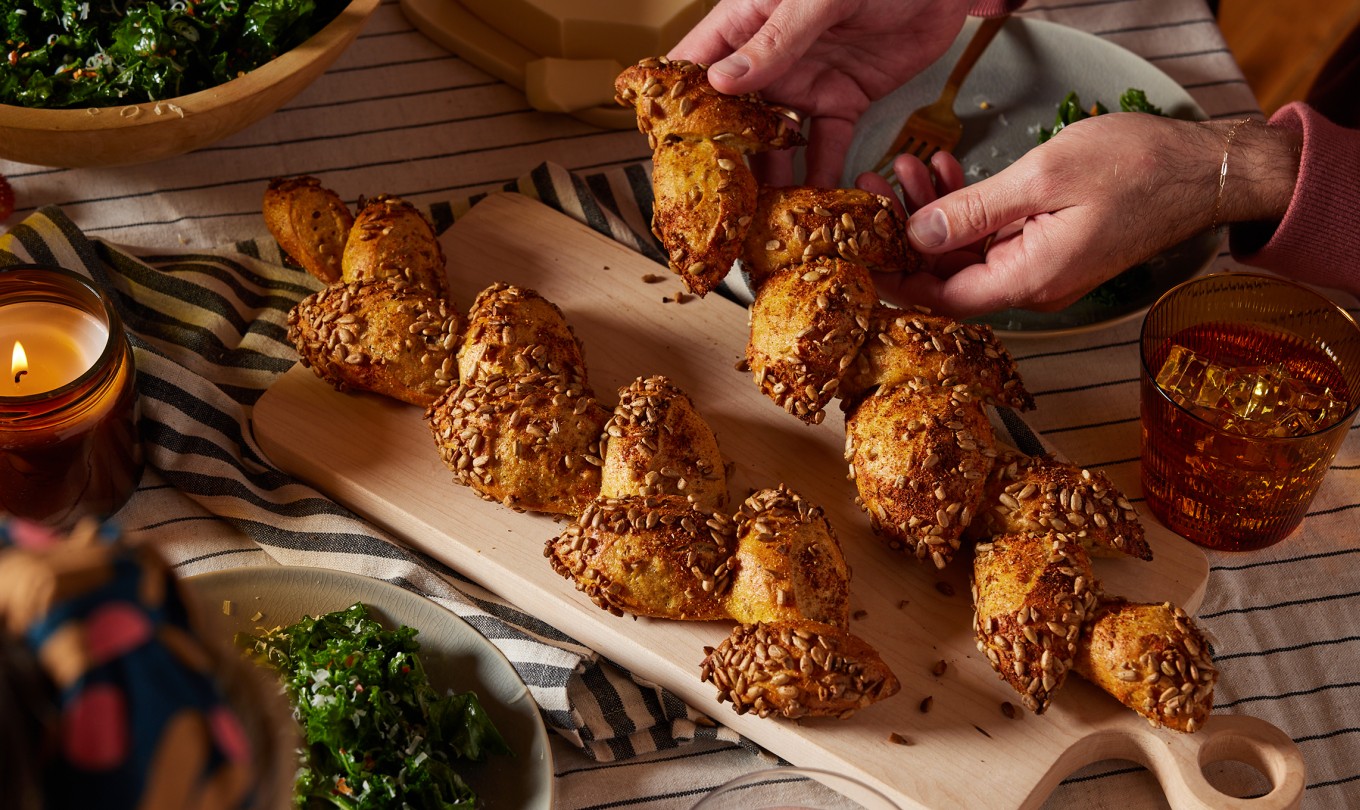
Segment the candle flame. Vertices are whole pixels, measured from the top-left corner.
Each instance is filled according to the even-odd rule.
[[[26,354],[20,342],[16,341],[14,345],[12,356],[11,370],[15,383],[18,384],[22,376],[28,372],[28,362]]]

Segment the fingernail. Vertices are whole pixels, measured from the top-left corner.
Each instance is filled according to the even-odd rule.
[[[744,55],[740,53],[734,53],[712,65],[711,69],[731,79],[737,79],[748,73],[751,67],[750,60]]]
[[[911,217],[908,226],[909,234],[913,241],[924,247],[933,247],[942,244],[948,237],[948,220],[941,210],[937,208],[924,214]]]

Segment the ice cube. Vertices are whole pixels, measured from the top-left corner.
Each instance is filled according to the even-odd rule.
[[[1270,425],[1267,435],[1275,437],[1303,436],[1317,431],[1320,426],[1308,413],[1295,409],[1287,409]]]
[[[1339,398],[1330,387],[1295,378],[1290,380],[1291,392],[1291,403],[1294,408],[1308,414],[1315,424],[1314,430],[1323,428],[1343,418],[1349,410],[1349,401],[1343,396]]]
[[[1208,408],[1217,408],[1223,394],[1224,384],[1224,369],[1202,358],[1190,349],[1179,345],[1173,345],[1156,377],[1157,384],[1183,406],[1193,410],[1193,406]]]
[[[1283,366],[1254,366],[1229,368],[1223,371],[1224,385],[1223,398],[1217,406],[1234,414],[1244,420],[1266,423],[1276,421],[1278,411],[1283,407],[1287,407],[1290,399],[1288,384],[1291,379]]]
[[[1211,362],[1185,347],[1174,344],[1157,376],[1157,383],[1181,405],[1220,429],[1251,437],[1286,437],[1307,435],[1328,426],[1344,416],[1348,409],[1347,400],[1336,398],[1329,387],[1293,376],[1284,365],[1227,367]]]

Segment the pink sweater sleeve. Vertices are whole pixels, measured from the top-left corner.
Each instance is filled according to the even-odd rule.
[[[1231,226],[1229,244],[1234,257],[1242,262],[1286,274],[1298,280],[1322,286],[1360,292],[1360,269],[1355,262],[1360,253],[1360,131],[1338,127],[1304,103],[1294,102],[1280,109],[1270,118],[1270,125],[1290,128],[1303,133],[1300,172],[1288,210],[1276,227],[1274,223],[1244,223]]]
[[[1026,0],[973,0],[969,8],[969,15],[979,17],[994,17],[1013,12],[1023,5]]]

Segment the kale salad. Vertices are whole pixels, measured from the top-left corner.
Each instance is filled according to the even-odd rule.
[[[406,625],[391,631],[372,618],[366,605],[357,603],[346,610],[305,618],[295,624],[257,635],[237,634],[237,644],[250,650],[280,673],[303,735],[302,759],[293,794],[296,808],[341,808],[345,810],[473,810],[478,797],[457,772],[459,765],[511,753],[474,692],[441,694],[431,686],[418,654],[417,630]]]
[[[1054,125],[1051,129],[1040,126],[1036,143],[1043,143],[1050,139],[1066,126],[1079,120],[1107,113],[1107,107],[1099,101],[1094,102],[1089,109],[1083,106],[1076,91],[1070,91],[1059,104]],[[1150,103],[1144,91],[1137,88],[1128,88],[1119,98],[1119,109],[1124,112],[1139,112],[1160,115],[1165,114],[1161,108]]]
[[[350,0],[14,0],[0,1],[0,59],[0,103],[30,107],[57,108],[116,106],[163,100],[213,87],[250,71],[303,42],[337,16]]]

